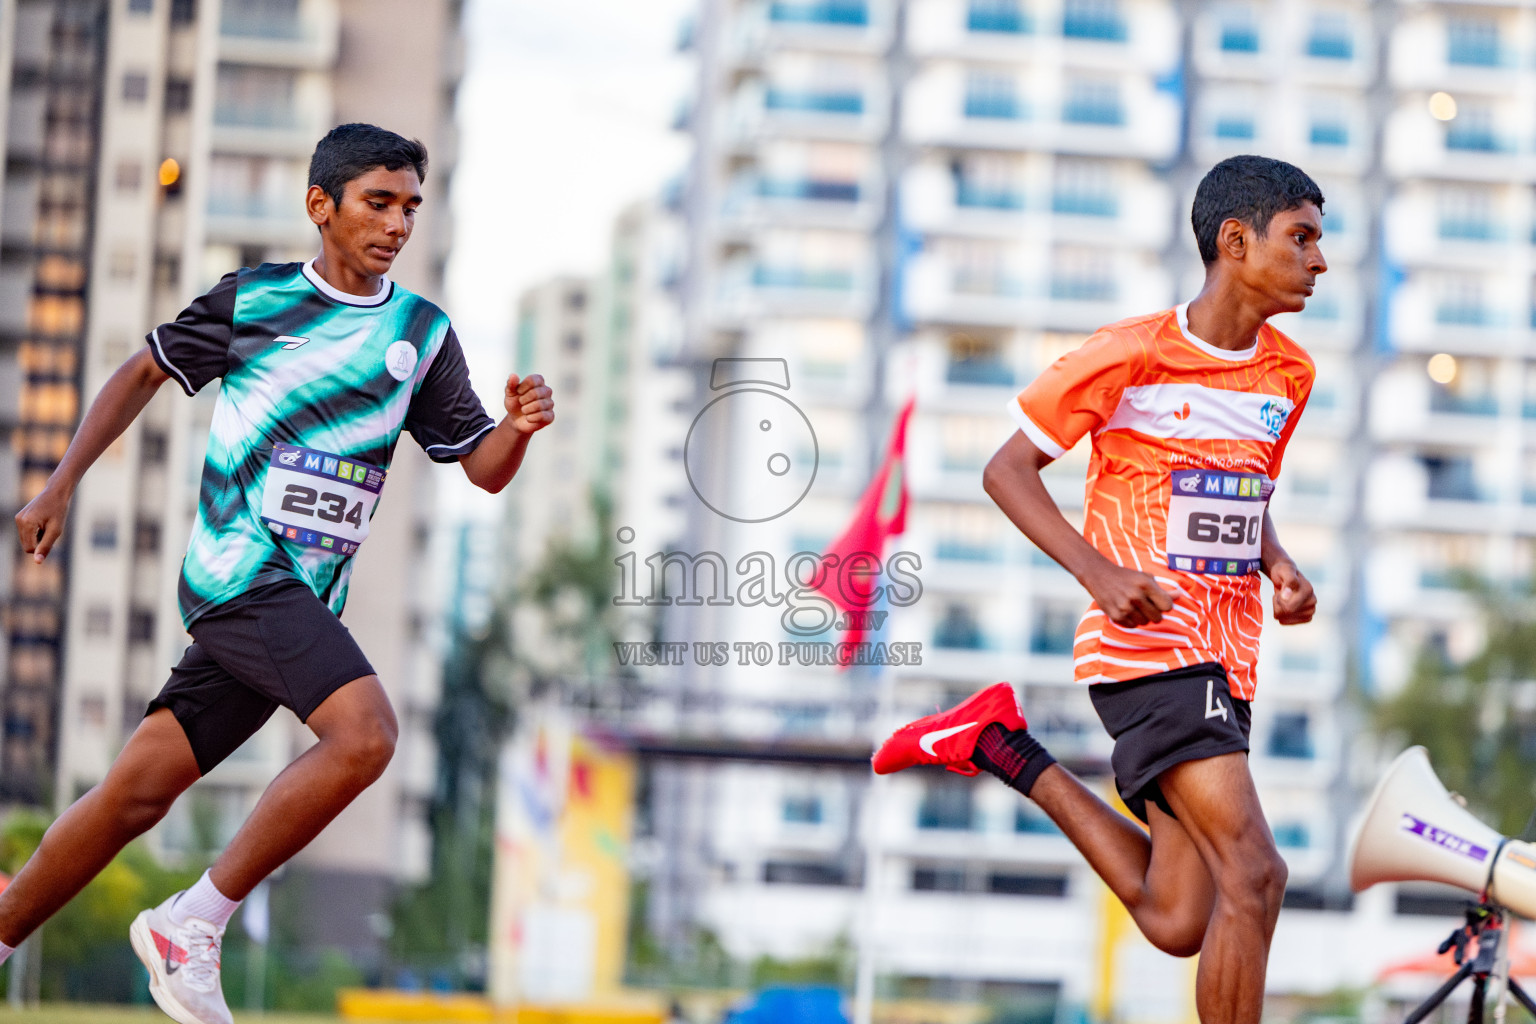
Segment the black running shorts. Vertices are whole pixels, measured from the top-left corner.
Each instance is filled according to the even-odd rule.
[[[1148,821],[1146,805],[1149,799],[1170,816],[1175,816],[1157,782],[1158,776],[1173,765],[1234,752],[1247,752],[1252,712],[1248,701],[1231,698],[1226,670],[1218,663],[1204,663],[1131,680],[1090,685],[1090,695],[1096,711],[1115,742],[1111,760],[1118,792],[1130,810],[1143,822]]]
[[[171,710],[187,734],[201,773],[205,775],[255,733],[280,705],[291,709],[302,722],[341,685],[376,673],[349,632],[332,611],[302,582],[294,578],[260,587],[205,612],[189,628],[194,639],[158,696],[149,704],[149,713],[163,707]]]

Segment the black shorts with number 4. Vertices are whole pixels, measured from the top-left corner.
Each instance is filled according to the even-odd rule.
[[[302,722],[336,690],[351,681],[376,673],[340,619],[302,581],[292,579],[262,586],[205,612],[189,626],[194,640],[147,711],[169,708],[187,735],[201,773],[206,775],[258,730],[280,706],[290,708]]]
[[[1159,775],[1176,764],[1236,752],[1247,752],[1251,720],[1250,702],[1231,697],[1227,671],[1218,663],[1206,663],[1120,682],[1091,684],[1089,694],[1099,717],[1116,743],[1110,759],[1120,796],[1135,816],[1146,823],[1148,801],[1176,818],[1157,781]]]

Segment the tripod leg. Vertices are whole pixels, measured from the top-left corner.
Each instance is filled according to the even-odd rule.
[[[1454,989],[1473,972],[1472,962],[1468,960],[1439,988],[1405,1018],[1404,1024],[1418,1024],[1437,1008]]]
[[[1508,981],[1508,990],[1533,1018],[1536,1018],[1536,1003],[1531,997],[1515,979],[1511,978]]]
[[[1468,1024],[1483,1024],[1484,1014],[1484,1007],[1486,999],[1486,975],[1476,974],[1474,978],[1474,986],[1468,1013]]]

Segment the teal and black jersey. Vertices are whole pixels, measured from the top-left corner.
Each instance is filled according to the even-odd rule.
[[[211,428],[198,508],[178,589],[182,617],[188,626],[208,609],[265,584],[297,577],[338,615],[344,606],[353,555],[366,536],[400,431],[407,429],[435,462],[451,462],[473,450],[495,425],[470,387],[464,356],[446,315],[435,305],[386,280],[376,297],[352,296],[331,287],[309,264],[270,264],[229,274],[177,318],[148,335],[156,362],[190,394],[222,377]]]

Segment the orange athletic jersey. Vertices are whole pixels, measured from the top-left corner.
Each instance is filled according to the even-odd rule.
[[[1045,453],[1058,458],[1087,433],[1094,439],[1086,484],[1084,536],[1096,549],[1119,565],[1147,572],[1175,594],[1173,607],[1160,621],[1141,628],[1119,628],[1093,603],[1078,625],[1074,647],[1074,676],[1083,683],[1127,680],[1204,662],[1218,662],[1227,669],[1234,698],[1252,700],[1263,612],[1257,570],[1264,511],[1287,444],[1316,377],[1313,361],[1298,344],[1265,323],[1254,347],[1236,352],[1216,348],[1188,334],[1185,306],[1107,326],[1048,368],[1009,407],[1021,430]]]

